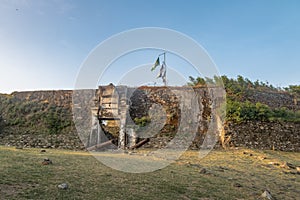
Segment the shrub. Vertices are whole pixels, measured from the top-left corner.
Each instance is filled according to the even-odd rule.
[[[226,117],[228,121],[229,120],[239,122],[251,120],[256,120],[267,121],[272,116],[272,112],[270,108],[266,105],[259,103],[254,104],[248,101],[244,102],[240,102],[236,101],[228,100],[227,103]]]
[[[139,125],[140,127],[144,127],[145,126],[152,121],[151,120],[149,117],[145,116],[144,116],[140,118],[135,118],[134,120],[135,124]]]

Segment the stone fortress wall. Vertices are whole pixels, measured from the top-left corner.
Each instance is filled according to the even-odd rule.
[[[165,146],[178,133],[179,122],[182,116],[181,109],[178,108],[181,100],[179,95],[175,95],[174,91],[185,91],[183,87],[172,88],[173,92],[170,89],[162,87],[141,87],[137,89],[129,89],[130,98],[126,100],[129,106],[127,116],[133,121],[140,119],[142,124],[144,118],[146,125],[149,114],[149,110],[152,104],[157,104],[163,111],[166,115],[164,126],[158,132],[151,135],[150,141],[143,146],[143,148],[160,148]],[[268,122],[253,121],[237,124],[228,122],[224,125],[223,140],[226,146],[240,146],[263,149],[274,149],[288,151],[300,151],[300,124],[288,122]],[[72,99],[73,91],[62,90],[56,91],[15,92],[11,94],[13,98],[23,101],[43,102],[66,108],[72,113]],[[198,149],[201,145],[205,136],[211,116],[212,102],[209,88],[203,87],[193,88],[197,96],[201,111],[198,117],[199,121],[199,126],[197,129],[197,133],[190,147],[192,149]],[[83,147],[79,140],[75,139],[78,133],[74,133],[64,136],[59,135],[50,137],[62,137],[61,144],[51,145],[51,139],[40,140],[38,144],[32,143],[32,147],[53,147],[65,148],[68,142],[68,148],[78,149]],[[287,107],[295,107],[294,100],[291,95],[282,93],[273,93],[267,95],[265,103],[271,106],[275,105],[278,107],[282,106]],[[25,144],[27,139],[32,140],[36,139],[34,135],[27,135],[20,130],[13,134],[1,136],[1,144],[17,145],[18,144]],[[115,137],[120,130],[118,122],[114,123],[111,122],[106,125],[106,132],[110,132]],[[252,95],[251,102],[261,101],[263,94],[259,93]],[[85,90],[89,93],[94,94],[95,99],[99,98],[99,89],[95,90]]]

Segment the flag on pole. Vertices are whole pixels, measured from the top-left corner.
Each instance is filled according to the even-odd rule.
[[[166,77],[166,66],[164,66],[164,71],[162,75],[162,79],[165,79]]]
[[[163,63],[164,69],[161,77],[165,86],[166,86],[167,82],[166,84],[166,69],[167,71],[166,66],[164,61]]]
[[[152,67],[151,70],[152,71],[156,69],[156,67],[160,65],[160,63],[159,56],[156,61]]]
[[[159,77],[163,78],[165,76],[166,70],[166,66],[164,61],[160,69],[160,71],[157,77],[157,78],[161,78]]]

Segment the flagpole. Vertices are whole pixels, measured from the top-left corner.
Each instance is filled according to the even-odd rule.
[[[165,86],[167,86],[166,79],[167,66],[166,65],[166,52],[164,52],[164,56],[165,70],[164,83]]]

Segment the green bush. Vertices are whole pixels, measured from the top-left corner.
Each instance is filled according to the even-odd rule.
[[[55,134],[60,133],[68,128],[72,126],[72,114],[70,110],[66,108],[56,106],[48,103],[29,101],[20,100],[12,96],[0,94],[0,114],[2,119],[0,119],[0,123],[1,129],[4,125],[11,127],[10,131],[14,131],[20,133],[27,131],[31,133],[48,133]],[[5,118],[5,124],[3,124]]]
[[[291,85],[288,87],[284,89],[292,94],[298,96],[296,97],[300,97],[300,85]]]
[[[268,119],[272,116],[272,112],[271,110],[268,106],[258,102],[258,103],[255,104],[256,111],[255,115],[256,113],[256,119],[258,120],[265,121],[270,120]]]
[[[227,100],[226,115],[226,119],[229,121],[240,122],[252,120],[267,121],[286,121],[299,122],[300,120],[300,111],[295,112],[287,109],[288,108],[280,108],[272,110],[266,105],[265,105],[261,103],[257,103],[255,104],[248,101],[244,102],[240,102],[231,100]]]
[[[284,91],[280,88],[276,88],[267,82],[267,83],[260,81],[251,82],[250,80],[238,75],[236,79],[232,78],[228,78],[227,76],[215,77],[213,79],[205,77],[205,78],[199,77],[195,78],[190,75],[188,85],[192,86],[203,85],[208,85],[212,84],[217,85],[224,85],[227,95],[226,115],[226,119],[230,121],[240,122],[250,120],[273,121],[291,121],[296,122],[300,121],[300,111],[295,111],[289,110],[285,108],[272,109],[268,106],[264,104],[260,103],[252,103],[246,100],[253,94],[255,90],[261,91],[272,92],[280,92]],[[296,98],[296,99],[300,99],[300,86],[296,85],[292,85],[284,89]]]
[[[152,121],[151,120],[149,117],[145,116],[144,116],[140,118],[135,118],[134,120],[135,124],[139,125],[140,127],[144,127],[145,126]]]
[[[59,107],[52,106],[47,110],[45,118],[46,127],[47,127],[50,134],[56,134],[60,133],[63,129],[71,125],[72,121],[72,120],[65,110]]]

